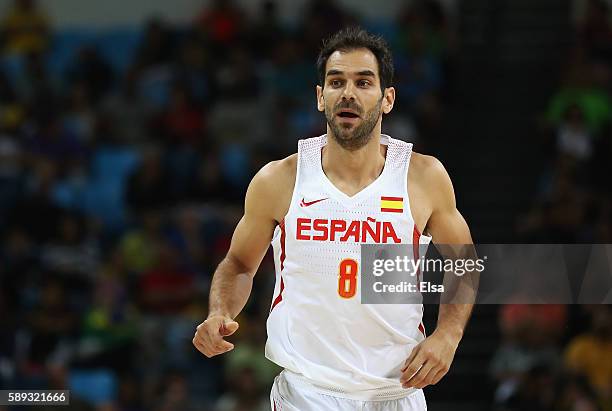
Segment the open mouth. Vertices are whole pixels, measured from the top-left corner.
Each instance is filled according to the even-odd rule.
[[[339,111],[341,112],[337,113],[337,116],[344,118],[359,118],[359,115],[353,112],[349,111]]]

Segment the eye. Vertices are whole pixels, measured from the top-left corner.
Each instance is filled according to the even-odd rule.
[[[358,84],[359,87],[368,87],[370,85],[370,81],[366,80],[359,80],[357,84]]]
[[[340,87],[342,85],[342,81],[338,79],[333,79],[330,81],[330,85],[333,87]]]

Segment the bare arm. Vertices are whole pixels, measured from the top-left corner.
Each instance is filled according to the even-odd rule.
[[[245,199],[245,212],[234,232],[229,251],[214,273],[209,298],[209,314],[206,320],[198,326],[193,342],[196,348],[208,357],[220,354],[233,349],[233,345],[222,338],[233,334],[237,329],[239,324],[233,320],[243,309],[250,295],[254,276],[270,244],[277,221],[285,214],[288,203],[287,192],[291,193],[291,187],[284,189],[291,179],[291,173],[286,169],[292,165],[286,160],[270,163],[260,170],[250,183]]]
[[[448,372],[473,307],[473,303],[457,304],[448,304],[440,303],[438,322],[435,332],[414,348],[404,366],[401,381],[406,388],[411,387],[422,388],[428,385],[435,384]],[[430,156],[422,176],[425,187],[430,187],[428,194],[429,201],[432,207],[426,228],[436,244],[451,245],[457,245],[450,247],[446,246],[442,254],[454,254],[447,257],[461,257],[468,253],[472,257],[473,248],[464,246],[473,244],[470,232],[466,222],[457,209],[453,187],[447,172],[439,161]],[[461,283],[459,287],[466,287]]]
[[[472,245],[473,243],[468,225],[456,207],[456,200],[451,180],[443,166],[438,162],[436,167],[438,168],[435,178],[438,182],[439,189],[434,192],[437,206],[432,213],[427,228],[435,243],[445,245],[446,250],[441,253],[451,258],[455,257],[474,258],[475,254]],[[448,304],[440,303],[436,332],[443,333],[454,342],[458,344],[462,336],[473,307],[473,303],[452,303]],[[470,297],[461,300],[461,302],[471,301]]]
[[[245,200],[245,213],[239,222],[234,232],[229,251],[215,272],[212,281],[209,300],[209,316],[220,315],[235,318],[245,306],[251,291],[253,278],[269,246],[276,223],[269,208],[270,196],[270,188],[266,179],[266,170],[262,169],[254,178],[248,188]]]

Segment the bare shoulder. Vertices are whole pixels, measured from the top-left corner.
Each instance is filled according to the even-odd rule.
[[[285,191],[285,189],[289,189],[293,190],[297,169],[297,154],[293,154],[285,158],[269,162],[263,167],[258,172],[253,179],[253,181],[262,186],[262,189],[270,190],[270,192],[281,191]]]
[[[432,182],[443,178],[448,175],[442,163],[436,157],[415,152],[411,153],[410,169],[419,179],[423,179],[427,182]]]
[[[451,180],[449,174],[440,160],[433,156],[413,152],[410,162],[409,175],[409,181],[417,185],[428,198],[431,204],[436,204],[445,203],[448,201],[454,202],[454,194]]]
[[[247,200],[252,199],[257,202],[260,206],[266,208],[277,222],[282,220],[288,211],[295,182],[297,170],[297,154],[293,154],[285,158],[269,162],[257,172],[250,185],[247,194]]]

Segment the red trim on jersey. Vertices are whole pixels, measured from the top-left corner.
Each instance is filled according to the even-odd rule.
[[[284,262],[286,257],[285,248],[286,235],[285,224],[285,220],[283,219],[279,224],[281,231],[280,246],[281,244],[280,265],[281,272],[284,268]]]
[[[421,234],[422,235],[420,231],[416,225],[415,223],[414,225],[414,231],[415,229],[418,234],[420,238]]]
[[[275,307],[277,305],[282,301],[282,294],[284,290],[284,281],[282,276],[282,274],[280,278],[281,280],[280,287],[280,291],[278,296],[277,296],[273,302],[270,312],[272,312],[272,311]]]
[[[282,271],[284,268],[284,263],[286,256],[285,250],[286,232],[285,227],[285,223],[284,218],[279,224],[281,231],[280,246],[281,244],[280,264],[280,268],[281,272],[280,277],[280,290],[278,296],[274,300],[270,310],[270,313],[282,300],[282,294],[284,290],[284,280],[282,276]]]
[[[276,404],[276,400],[273,400],[274,410],[272,411],[277,411]]]
[[[403,213],[403,208],[398,209],[392,208],[381,208],[381,212],[390,212]]]
[[[381,200],[390,201],[403,201],[403,197],[397,197],[381,196]]]
[[[415,223],[413,229],[413,253],[416,262],[419,258],[419,254],[420,240],[421,234]],[[425,338],[426,334],[424,324],[420,321],[418,329]],[[417,269],[417,285],[420,281],[420,271],[421,270]]]
[[[414,223],[413,230],[413,254],[415,262],[415,264],[418,262],[419,258],[419,252],[420,238],[421,234]],[[420,270],[421,269],[417,268],[417,284],[421,283],[420,282]]]

